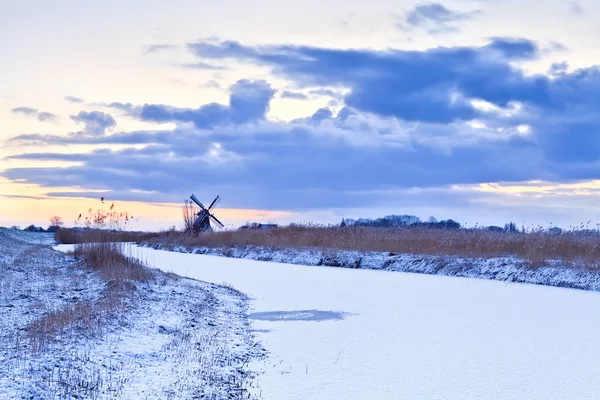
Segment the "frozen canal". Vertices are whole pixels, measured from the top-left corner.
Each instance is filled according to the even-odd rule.
[[[270,353],[269,359],[254,366],[265,371],[257,380],[264,400],[295,399],[549,399],[599,399],[600,393],[600,293],[471,279],[376,271],[302,266],[169,252],[136,247],[131,251],[152,266],[182,275],[216,283],[227,283],[252,296],[253,323],[258,339]]]

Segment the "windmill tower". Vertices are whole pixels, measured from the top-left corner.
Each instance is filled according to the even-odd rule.
[[[224,226],[214,215],[211,211],[218,203],[220,200],[220,196],[217,196],[213,201],[207,209],[198,199],[193,193],[189,198],[196,203],[201,209],[198,213],[193,225],[194,232],[198,233],[200,232],[209,231],[213,230],[210,223],[211,219],[217,224],[222,227]]]

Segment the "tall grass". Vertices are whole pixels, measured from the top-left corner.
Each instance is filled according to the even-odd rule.
[[[54,237],[58,242],[65,244],[91,243],[108,242],[137,242],[147,240],[152,237],[160,234],[158,233],[137,232],[127,231],[109,231],[89,229],[90,230],[79,230],[64,228],[55,232]]]
[[[124,283],[130,281],[145,282],[153,279],[154,273],[135,258],[124,256],[123,251],[124,243],[103,241],[96,243],[82,243],[75,245],[74,255],[83,258],[90,266],[94,270],[99,274],[101,278],[108,282]]]
[[[522,233],[504,233],[478,229],[434,229],[422,227],[409,227],[393,229],[386,228],[356,227],[345,228],[309,226],[291,226],[268,230],[241,230],[203,233],[197,236],[189,235],[152,236],[146,241],[151,244],[163,242],[188,246],[224,247],[229,246],[262,246],[274,248],[296,248],[311,247],[325,249],[334,249],[418,254],[444,256],[456,256],[474,258],[487,258],[513,256],[536,263],[551,260],[559,260],[569,262],[579,262],[591,267],[596,267],[600,261],[600,235],[596,233],[569,232],[558,234],[544,232]]]
[[[124,310],[128,301],[132,299],[136,288],[136,284],[150,281],[154,279],[154,272],[135,259],[123,255],[123,243],[103,242],[97,243],[82,243],[75,246],[74,254],[82,259],[105,283],[105,289],[102,297],[97,302],[81,301],[50,312],[32,321],[28,328],[32,351],[40,351],[55,338],[69,330],[76,329],[82,334],[88,336],[101,335],[103,326],[116,312]]]

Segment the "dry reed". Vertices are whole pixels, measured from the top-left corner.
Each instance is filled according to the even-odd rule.
[[[249,245],[276,248],[300,248],[309,247],[325,249],[403,253],[444,256],[456,256],[474,258],[488,258],[513,256],[536,263],[551,260],[582,263],[589,267],[596,267],[600,258],[600,235],[593,233],[570,232],[558,234],[544,232],[522,233],[502,233],[479,229],[436,229],[421,227],[410,227],[393,229],[387,228],[355,227],[346,228],[330,227],[291,226],[276,229],[264,230],[241,230],[203,233],[197,236],[185,235],[156,236],[146,239],[148,243],[170,242],[187,246],[223,247],[232,246],[244,247]]]
[[[103,326],[108,319],[112,318],[115,313],[124,309],[128,301],[132,298],[136,288],[136,282],[147,282],[154,279],[154,272],[146,267],[136,259],[124,256],[122,250],[123,243],[112,243],[104,241],[99,243],[82,243],[75,246],[74,255],[79,257],[94,270],[105,283],[106,287],[102,298],[95,302],[83,301],[68,305],[48,313],[32,321],[28,328],[32,351],[39,351],[56,337],[68,330],[74,329],[85,335],[95,335],[100,334]]]

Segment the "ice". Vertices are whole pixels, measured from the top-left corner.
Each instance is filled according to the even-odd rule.
[[[302,316],[306,318],[266,318],[253,319],[254,332],[270,354],[268,360],[251,366],[264,372],[258,379],[258,390],[264,399],[551,399],[597,399],[600,388],[597,378],[600,374],[600,293],[594,292],[475,279],[381,271],[324,267],[313,267],[163,251],[137,247],[131,250],[157,268],[214,283],[226,283],[252,296],[252,312]],[[343,318],[307,318],[306,311],[329,313],[343,313]]]

